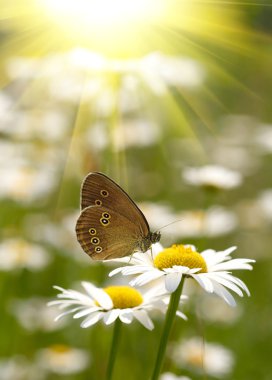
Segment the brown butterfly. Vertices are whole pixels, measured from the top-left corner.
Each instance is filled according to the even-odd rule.
[[[121,187],[108,177],[102,173],[94,172],[87,175],[83,182],[81,189],[81,213],[77,221],[76,228],[77,239],[85,252],[94,260],[104,260],[118,258],[130,255],[137,250],[145,252],[150,248],[152,244],[160,240],[160,232],[151,232],[147,220],[141,211],[130,197]]]

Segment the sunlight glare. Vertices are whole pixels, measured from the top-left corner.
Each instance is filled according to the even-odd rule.
[[[145,19],[155,16],[160,9],[160,1],[152,0],[139,0],[135,1],[119,0],[42,0],[48,9],[49,9],[59,17],[63,17],[67,20],[65,21],[76,22],[82,27],[82,22],[84,27],[97,26],[101,26],[105,27],[114,26],[122,24],[128,24],[132,22],[141,22]]]

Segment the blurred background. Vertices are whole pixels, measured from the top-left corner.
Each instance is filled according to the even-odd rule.
[[[255,2],[152,0],[129,2],[122,0],[65,0],[1,0],[0,5],[0,153],[0,204],[1,210],[0,274],[1,282],[0,380],[78,380],[103,378],[113,329],[100,324],[85,330],[69,317],[54,323],[58,311],[45,305],[56,295],[53,284],[72,289],[84,279],[102,287],[113,282],[106,277],[112,266],[90,260],[77,243],[74,228],[79,212],[79,198],[81,181],[89,171],[101,171],[114,179],[137,201],[154,231],[174,221],[178,222],[162,229],[162,242],[165,246],[176,243],[192,243],[201,251],[208,248],[222,250],[237,244],[234,256],[257,259],[253,272],[236,273],[246,282],[252,294],[250,298],[237,299],[238,305],[234,310],[189,282],[187,292],[191,296],[184,309],[190,321],[176,321],[163,371],[193,379],[267,380],[272,378],[271,349],[272,328],[271,319],[272,284],[271,239],[272,213],[272,75],[272,8],[271,1]],[[163,320],[154,314],[155,330],[149,333],[137,322],[125,327],[115,371],[115,379],[147,379],[152,370]],[[205,339],[205,371],[203,371],[201,347]]]

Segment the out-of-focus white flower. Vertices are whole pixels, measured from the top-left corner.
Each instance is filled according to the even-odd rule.
[[[158,126],[154,123],[148,120],[140,119],[133,119],[129,120],[125,120],[112,130],[112,132],[109,136],[108,127],[105,123],[99,122],[91,126],[87,132],[87,137],[88,141],[92,146],[95,150],[101,150],[110,145],[113,146],[113,150],[120,151],[132,147],[145,147],[156,143],[160,136],[160,132]]]
[[[10,97],[4,93],[5,92],[0,91],[0,117],[2,118],[3,114],[4,116],[7,111],[8,111],[12,104],[12,101]]]
[[[169,56],[156,52],[144,57],[140,63],[140,71],[144,79],[150,87],[157,95],[161,95],[165,93],[168,86],[193,87],[200,85],[203,81],[205,76],[204,69],[201,64],[191,59],[183,57]]]
[[[138,59],[108,59],[97,53],[86,49],[78,48],[66,53],[52,54],[42,59],[14,58],[8,62],[6,70],[11,79],[23,78],[25,81],[35,78],[47,79],[49,94],[54,98],[62,101],[77,102],[79,99],[86,102],[93,93],[88,91],[89,85],[93,79],[108,73],[121,76],[122,80],[128,76],[136,78],[136,81],[147,84],[156,95],[161,95],[165,93],[168,87],[172,86],[185,87],[194,87],[198,86],[203,82],[205,75],[204,67],[198,62],[188,57],[170,56],[157,52],[148,55]],[[105,93],[113,86],[109,82],[108,86],[99,85],[103,90],[101,94]],[[121,92],[124,87],[127,91],[127,83],[121,81],[120,86]],[[127,102],[128,108],[122,103],[122,109],[128,110],[132,104]],[[103,103],[107,105],[107,115],[109,115],[108,101]],[[110,99],[110,109],[113,103]],[[97,102],[101,104],[101,100]]]
[[[236,322],[241,315],[243,310],[239,304],[234,308],[230,308],[224,301],[216,297],[212,297],[208,294],[202,294],[201,297],[197,297],[197,303],[202,316],[208,321],[212,323],[218,323],[226,325],[230,325]],[[190,296],[190,292],[188,295]],[[186,286],[185,289],[186,292]]]
[[[184,340],[180,343],[174,343],[171,352],[171,356],[176,364],[178,366],[182,368],[186,367],[197,372],[203,372],[211,376],[214,376],[219,378],[223,377],[231,372],[234,364],[234,358],[233,354],[230,350],[219,344],[203,342],[202,338],[190,338],[192,339]]]
[[[18,163],[18,164],[9,165],[5,167],[0,167],[1,186],[0,191],[0,198],[9,198],[19,202],[28,203],[44,197],[50,192],[55,185],[56,181],[56,172],[54,168],[48,166],[38,167],[28,164],[27,165]]]
[[[75,374],[84,371],[89,365],[90,359],[90,355],[84,350],[60,344],[58,345],[53,345],[49,347],[42,349],[38,351],[36,360],[39,366],[46,371],[49,371],[58,374],[62,375]]]
[[[140,204],[140,207],[149,222],[153,229],[158,230],[163,227],[178,220],[179,218],[171,209],[168,205],[164,204],[161,204],[144,202]],[[174,226],[174,223],[173,225],[170,226]]]
[[[56,248],[60,254],[68,256],[84,264],[92,265],[95,262],[89,258],[80,248],[77,241],[74,236],[74,229],[78,216],[78,210],[76,211],[72,210],[53,222],[44,215],[38,214],[31,214],[26,217],[24,226],[27,236],[42,244],[48,244]]]
[[[69,314],[74,314],[73,318],[77,318],[86,317],[81,324],[82,328],[90,327],[102,319],[106,325],[112,324],[118,317],[124,324],[129,324],[135,319],[139,321],[143,326],[150,330],[154,328],[153,323],[149,317],[147,312],[153,309],[158,310],[164,313],[166,311],[169,298],[167,294],[162,295],[158,290],[145,291],[141,292],[129,286],[110,286],[104,289],[98,288],[88,282],[81,282],[87,294],[73,290],[54,287],[62,292],[58,294],[58,300],[49,302],[49,306],[54,305],[58,305],[60,309],[70,308],[69,310],[60,314],[57,319]],[[185,318],[184,314],[178,312],[180,317]]]
[[[16,356],[8,358],[0,358],[0,370],[1,380],[45,380],[46,376],[45,372],[34,363],[31,364],[25,357],[21,356]]]
[[[62,327],[67,323],[64,319],[54,323],[54,319],[58,316],[59,312],[57,308],[48,308],[47,305],[48,300],[40,298],[30,298],[23,300],[19,299],[12,302],[10,309],[12,313],[16,318],[21,325],[26,329],[32,331],[38,330],[47,331],[53,331]]]
[[[183,211],[176,215],[176,218],[179,222],[171,225],[171,231],[174,236],[179,237],[198,237],[205,236],[210,238],[227,234],[234,230],[237,226],[238,222],[237,216],[231,211],[219,206],[215,206],[205,210],[197,210]]]
[[[29,111],[20,112],[20,116],[12,126],[8,124],[6,129],[3,131],[7,134],[13,137],[25,140],[36,139],[42,141],[44,140],[49,142],[53,142],[62,140],[67,136],[69,131],[67,123],[67,118],[65,114],[61,112],[56,110],[31,111],[27,110]]]
[[[270,221],[272,221],[272,189],[266,189],[268,190],[264,190],[259,196],[257,200],[257,205],[266,219]]]
[[[18,268],[26,268],[34,271],[43,269],[50,262],[50,258],[48,253],[42,246],[28,242],[25,240],[18,238],[14,238],[12,239],[3,240],[0,246],[0,270],[7,271],[12,270]]]
[[[168,372],[166,372],[161,375],[159,379],[162,380],[192,380],[189,377],[185,376],[178,376],[172,373]]]
[[[257,128],[258,123],[256,119],[250,115],[242,114],[229,114],[226,116],[222,117],[220,121],[219,121],[221,129],[221,136],[224,142],[236,146],[238,145],[243,146],[248,146],[252,145],[252,138],[255,134],[256,126]]]
[[[39,76],[39,70],[41,66],[41,61],[37,58],[28,58],[18,57],[14,57],[8,61],[6,67],[7,72],[10,78],[14,80],[19,78],[24,79],[32,79],[38,76]]]
[[[260,149],[262,151],[265,153],[272,153],[272,124],[270,125],[259,125],[257,129],[256,127],[256,133],[255,140],[257,144],[257,145]]]
[[[209,166],[205,166],[197,168],[188,168],[184,169],[183,173],[183,177],[186,182],[191,185],[198,186],[209,187],[219,189],[230,189],[234,188],[238,186],[242,183],[242,177],[240,173],[231,170],[221,166],[211,165],[207,165]]]
[[[113,142],[114,148],[118,151],[135,146],[136,147],[143,147],[151,145],[157,142],[160,135],[158,126],[156,124],[144,119],[132,119],[132,120],[121,123],[118,127],[113,130]]]
[[[196,252],[195,247],[191,246],[175,245],[169,248],[164,249],[159,243],[153,245],[152,250],[145,253],[140,252],[136,252],[131,259],[127,261],[130,265],[117,268],[110,272],[109,277],[118,273],[135,277],[130,283],[133,286],[142,286],[159,279],[164,281],[166,290],[171,293],[175,291],[179,285],[183,277],[192,277],[206,292],[215,294],[223,299],[231,306],[235,306],[236,303],[228,288],[243,298],[243,290],[249,297],[250,293],[244,282],[231,274],[231,270],[252,270],[252,264],[256,260],[246,259],[232,259],[230,255],[237,247],[232,247],[225,250],[217,252],[211,249],[207,249],[201,253]],[[113,261],[117,262],[120,260],[116,259]],[[123,258],[120,262],[125,262]]]
[[[229,169],[239,172],[243,175],[250,175],[256,171],[260,166],[260,158],[255,154],[252,151],[248,146],[239,145],[232,143],[225,143],[223,142],[215,145],[212,139],[207,142],[209,153],[213,161],[218,165],[223,166],[227,163]]]

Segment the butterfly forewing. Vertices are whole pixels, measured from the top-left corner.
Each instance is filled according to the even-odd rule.
[[[93,206],[101,206],[113,211],[123,216],[134,224],[135,228],[137,227],[140,231],[142,236],[147,236],[149,230],[149,226],[144,215],[135,203],[121,187],[108,177],[101,173],[94,172],[89,174],[84,180],[81,190],[81,208],[83,211],[86,207]]]
[[[84,208],[77,222],[76,229],[77,238],[84,251],[94,260],[103,260],[123,257],[132,254],[135,249],[137,249],[139,242],[144,236],[141,231],[139,226],[128,219],[117,211],[101,206],[91,206]]]

